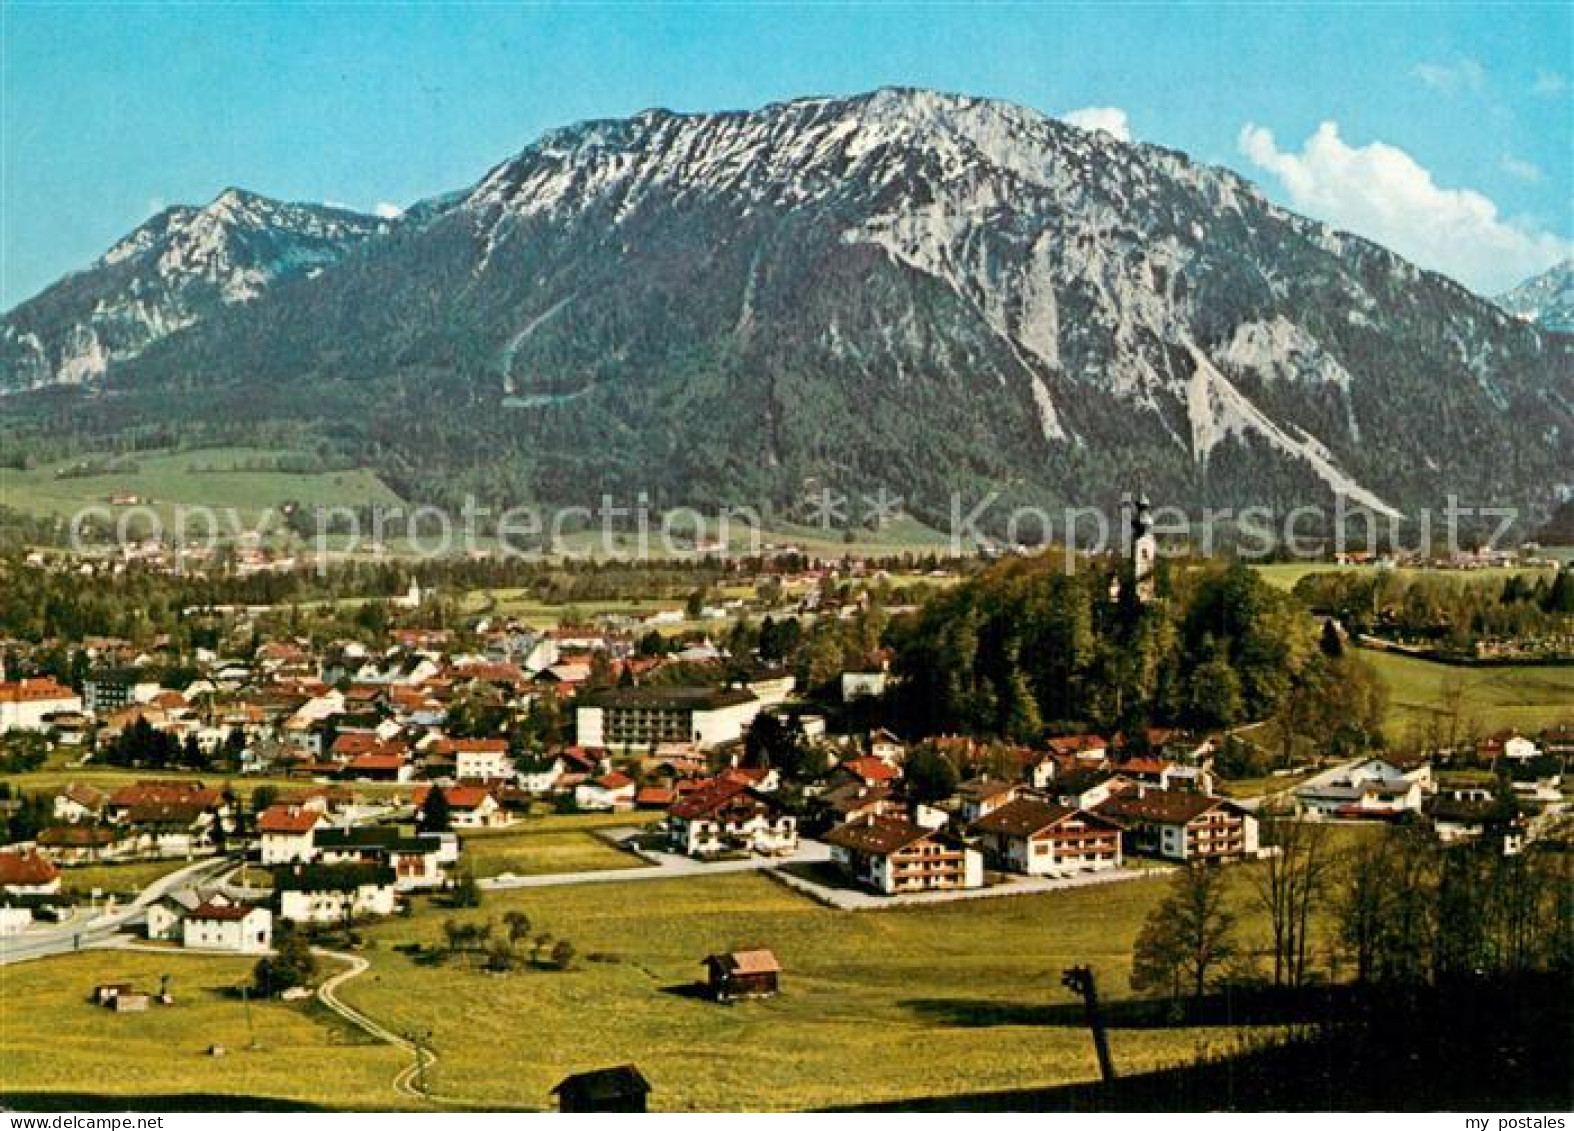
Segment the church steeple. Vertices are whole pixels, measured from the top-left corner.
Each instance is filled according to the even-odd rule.
[[[1150,500],[1146,492],[1140,492],[1133,506],[1128,495],[1126,501],[1129,512],[1129,538],[1132,577],[1138,599],[1145,603],[1152,600],[1156,594],[1156,572],[1157,542],[1154,534]]]

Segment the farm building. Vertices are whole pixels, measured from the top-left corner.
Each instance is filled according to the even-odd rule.
[[[709,991],[718,1002],[772,996],[778,992],[778,981],[781,967],[774,953],[770,949],[758,948],[708,956],[703,963],[707,970]]]

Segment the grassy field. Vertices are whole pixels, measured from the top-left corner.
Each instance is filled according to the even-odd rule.
[[[1457,667],[1387,652],[1363,650],[1359,655],[1374,667],[1389,689],[1390,701],[1385,727],[1391,740],[1401,740],[1444,709],[1445,689],[1452,683],[1461,688],[1461,717],[1486,731],[1514,728],[1531,731],[1562,721],[1574,720],[1574,667],[1511,665],[1487,667]]]
[[[505,829],[461,833],[464,860],[478,878],[484,878],[502,874],[533,875],[639,867],[643,865],[639,858],[612,845],[584,827],[564,829],[553,826],[541,827],[532,822]]]
[[[487,894],[482,908],[463,912],[425,904],[414,918],[393,918],[365,930],[370,971],[342,987],[342,998],[396,1031],[426,1031],[439,1060],[428,1074],[433,1091],[466,1107],[515,1109],[550,1106],[549,1088],[569,1073],[633,1060],[653,1083],[657,1110],[788,1109],[1054,1084],[1094,1078],[1096,1066],[1077,1002],[1059,986],[1059,973],[1074,962],[1093,965],[1107,1001],[1128,998],[1129,951],[1144,918],[1166,889],[1157,878],[1045,895],[854,913],[829,910],[753,873]],[[393,1050],[367,1046],[313,1006],[252,1005],[263,1056],[247,1052],[244,1004],[220,991],[242,980],[249,963],[184,955],[102,952],[0,968],[0,1090],[136,1093],[223,1092],[360,1107],[401,1107],[390,1082],[403,1061]],[[490,975],[457,959],[435,965],[400,948],[438,944],[446,918],[497,920],[512,909],[527,913],[534,932],[572,941],[578,956],[570,971],[525,970]],[[782,994],[771,1001],[720,1006],[692,994],[705,954],[754,945],[773,947],[784,964]],[[1189,1061],[1203,1048],[1228,1049],[1243,1031],[1222,1027],[1165,1029],[1117,1026],[1110,1037],[1117,1066],[1124,1073]],[[153,984],[161,972],[173,973],[179,1009],[117,1018],[79,1003],[93,982],[117,979]],[[1262,947],[1266,931],[1244,872],[1232,873],[1247,946]],[[495,834],[499,842],[582,835],[585,818],[546,818],[526,836]],[[200,1054],[214,1040],[233,1050],[225,1059]],[[1369,830],[1336,830],[1342,841]]]
[[[397,1106],[390,1082],[409,1057],[387,1046],[372,1043],[316,1007],[254,1001],[248,1010],[233,989],[250,979],[251,959],[114,951],[84,953],[0,968],[0,1092],[62,1091],[120,1095],[198,1093],[277,1097],[358,1109]],[[151,1006],[147,1013],[116,1015],[86,1002],[95,983],[126,980],[139,988],[156,990],[164,973],[170,973],[174,1007]],[[214,1058],[206,1052],[213,1043],[225,1046],[228,1055]]]
[[[426,966],[392,948],[402,943],[439,941],[441,915],[387,922],[372,929],[374,971],[344,988],[345,1000],[397,1028],[430,1029],[439,1061],[432,1075],[435,1090],[483,1106],[547,1104],[550,1087],[568,1072],[634,1060],[653,1083],[655,1108],[714,1110],[793,1108],[1087,1079],[1097,1073],[1088,1038],[1057,979],[1064,965],[1091,961],[1111,997],[1125,997],[1129,950],[1143,917],[1164,888],[1158,881],[1138,881],[1100,890],[866,913],[835,912],[803,899],[761,876],[725,875],[703,880],[645,882],[625,888],[567,887],[489,895],[479,919],[523,909],[537,930],[570,939],[582,958],[569,973],[529,971],[498,977],[458,965]],[[772,1001],[721,1007],[687,993],[708,953],[750,945],[770,945],[784,963],[783,994]],[[1131,1030],[1113,1033],[1114,1056],[1125,1071],[1189,1059],[1201,1045],[1233,1040],[1225,1030]],[[522,1025],[532,1034],[528,1051],[517,1046]],[[514,1048],[501,1072],[496,1050]]]
[[[241,797],[248,798],[258,789],[266,787],[285,793],[311,788],[317,783],[301,778],[232,775],[171,770],[138,770],[93,766],[47,766],[41,769],[24,773],[0,774],[0,781],[29,792],[56,793],[69,784],[86,784],[107,792],[123,786],[150,779],[199,781],[213,788],[231,787]],[[389,783],[352,782],[347,785],[357,795],[380,798],[408,796],[414,786]]]
[[[1508,576],[1516,574],[1532,579],[1552,575],[1551,567],[1496,569],[1471,571],[1428,568],[1400,568],[1393,571],[1393,576],[1402,580],[1427,580],[1501,585]],[[1254,567],[1264,579],[1277,588],[1289,591],[1304,577],[1314,574],[1376,573],[1375,567],[1363,565],[1344,565],[1328,562],[1295,562],[1291,563],[1264,563]]]
[[[86,896],[96,888],[105,893],[124,894],[138,892],[149,884],[172,872],[188,865],[190,861],[182,859],[120,863],[104,863],[61,868],[62,888]]]
[[[57,478],[56,472],[78,461],[69,460],[24,471],[0,468],[0,500],[7,506],[44,515],[71,516],[86,506],[106,504],[111,495],[128,494],[151,500],[151,507],[167,524],[176,504],[234,507],[245,523],[254,523],[261,512],[290,500],[308,504],[398,504],[399,498],[370,471],[356,470],[300,474],[271,471],[234,470],[251,461],[265,460],[292,453],[248,448],[218,448],[139,453],[124,458],[124,469],[82,477]]]

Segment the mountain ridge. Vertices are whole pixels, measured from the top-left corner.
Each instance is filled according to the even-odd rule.
[[[813,98],[712,115],[653,110],[554,129],[459,192],[426,203],[310,278],[297,275],[112,369],[106,385],[135,416],[143,390],[180,389],[211,418],[233,409],[311,424],[296,400],[308,388],[325,425],[423,498],[476,489],[516,497],[577,498],[589,490],[648,488],[669,502],[721,502],[730,491],[790,502],[809,481],[892,487],[935,510],[948,488],[1034,499],[1085,499],[1139,479],[1179,500],[1284,502],[1339,493],[1388,514],[1463,487],[1545,508],[1574,487],[1571,347],[1370,242],[1280,209],[1237,174],[991,100],[890,88],[850,98]]]
[[[1568,259],[1529,279],[1494,299],[1497,305],[1510,313],[1545,329],[1566,333],[1574,333],[1574,259]]]
[[[153,343],[199,322],[218,306],[251,302],[281,277],[330,265],[350,246],[384,227],[382,220],[332,206],[284,202],[229,186],[205,206],[175,205],[161,210],[112,245],[88,267],[70,273],[0,318],[0,392],[59,383],[71,384],[103,376],[112,364],[132,359]]]

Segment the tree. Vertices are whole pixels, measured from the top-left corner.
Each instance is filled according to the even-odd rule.
[[[565,938],[556,942],[551,951],[551,963],[560,970],[566,970],[570,968],[576,955],[576,951],[572,943]]]
[[[761,712],[751,723],[745,737],[745,760],[748,765],[776,769],[785,777],[798,777],[802,771],[806,760],[805,745],[800,730],[773,713]]]
[[[1312,909],[1320,905],[1330,877],[1332,861],[1326,849],[1326,826],[1301,820],[1271,821],[1264,830],[1264,844],[1275,849],[1254,874],[1255,897],[1269,918],[1273,948],[1273,985],[1299,986],[1304,982],[1307,960],[1309,926]]]
[[[1345,653],[1345,647],[1342,633],[1336,621],[1331,617],[1324,620],[1319,645],[1320,649],[1324,655],[1332,659],[1340,659]]]
[[[958,773],[951,761],[931,743],[921,743],[910,752],[904,767],[904,775],[910,797],[917,802],[931,803],[951,796],[955,791],[958,781]]]
[[[289,929],[278,938],[274,954],[261,959],[254,968],[253,983],[257,994],[268,997],[277,996],[288,990],[310,984],[317,971],[316,958],[305,934]]]
[[[481,890],[472,872],[465,871],[456,876],[451,893],[452,902],[454,906],[464,908],[471,908],[480,906],[482,898]]]
[[[445,791],[438,785],[433,785],[428,792],[417,815],[417,825],[420,831],[427,833],[446,832],[451,829],[451,807]]]
[[[503,920],[506,929],[508,941],[513,945],[529,939],[532,924],[529,918],[524,912],[517,910],[511,910],[504,915]]]
[[[1189,986],[1194,997],[1201,999],[1212,979],[1238,952],[1234,938],[1236,918],[1226,907],[1226,876],[1224,870],[1195,862],[1177,871],[1171,882],[1169,894],[1148,916],[1133,952],[1132,987],[1137,990],[1165,989],[1173,997]]]

